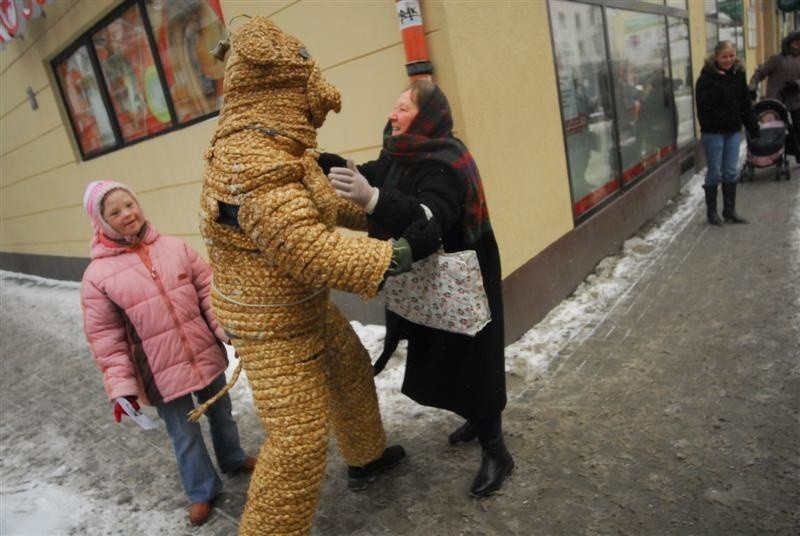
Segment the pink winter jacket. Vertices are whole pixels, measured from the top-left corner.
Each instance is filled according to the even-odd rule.
[[[103,374],[105,389],[110,400],[122,396],[135,395],[144,403],[158,405],[205,387],[227,368],[227,355],[220,341],[228,340],[211,313],[209,295],[211,275],[209,267],[189,245],[178,238],[160,235],[156,229],[149,225],[140,244],[125,246],[121,245],[99,235],[92,241],[91,262],[83,274],[81,294],[85,333],[98,368]]]

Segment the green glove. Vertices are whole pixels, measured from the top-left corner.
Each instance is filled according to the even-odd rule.
[[[392,256],[389,267],[386,272],[386,276],[398,275],[410,270],[412,262],[412,253],[411,248],[408,242],[405,238],[401,238],[394,241],[392,245]]]

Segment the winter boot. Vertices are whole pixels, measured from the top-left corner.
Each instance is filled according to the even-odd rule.
[[[705,193],[705,199],[707,210],[707,222],[713,225],[721,226],[722,222],[717,212],[717,185],[710,186],[703,186]]]
[[[747,220],[741,217],[735,212],[737,182],[722,182],[723,204],[722,216],[726,222],[735,223],[748,223]]]
[[[348,488],[352,491],[360,491],[365,490],[374,479],[377,474],[392,468],[398,464],[406,455],[404,448],[398,445],[387,447],[378,459],[368,463],[364,466],[348,466]]]
[[[448,441],[452,446],[462,442],[468,442],[477,437],[478,432],[476,427],[471,420],[466,420],[463,424],[448,436]]]
[[[189,520],[192,525],[196,526],[203,525],[210,517],[212,510],[212,505],[210,501],[191,503],[189,510]]]
[[[512,457],[507,448],[501,435],[482,445],[482,459],[480,468],[470,487],[470,495],[476,498],[482,498],[490,495],[501,488],[505,479],[512,471],[515,465]]]

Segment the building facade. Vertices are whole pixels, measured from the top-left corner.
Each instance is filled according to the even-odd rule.
[[[320,148],[361,161],[375,158],[381,146],[381,132],[392,103],[408,81],[401,23],[411,14],[421,18],[433,76],[451,100],[457,133],[471,149],[483,175],[490,214],[501,251],[509,342],[520,335],[573,290],[603,257],[616,252],[624,241],[674,197],[689,173],[702,166],[692,89],[709,49],[721,38],[736,42],[749,71],[778,49],[780,38],[796,27],[796,13],[781,11],[778,0],[682,0],[376,1],[95,0],[11,0],[0,14],[0,268],[62,279],[79,279],[88,261],[91,228],[80,204],[84,187],[90,180],[111,179],[130,184],[139,194],[149,219],[164,233],[180,236],[202,253],[206,251],[198,232],[199,195],[204,151],[211,138],[222,99],[223,66],[208,51],[247,15],[265,15],[304,42],[328,78],[343,94],[342,112],[329,117],[320,132]],[[344,295],[336,296],[353,319],[381,321],[379,301],[365,304]]]

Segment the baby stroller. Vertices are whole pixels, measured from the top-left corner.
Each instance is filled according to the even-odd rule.
[[[759,122],[759,138],[752,138],[746,133],[747,151],[747,158],[741,173],[741,180],[747,178],[752,182],[755,175],[755,168],[765,168],[773,165],[776,166],[776,180],[783,178],[790,180],[788,153],[798,154],[794,147],[795,139],[793,132],[790,113],[783,103],[774,99],[762,99],[754,104],[754,110]]]

